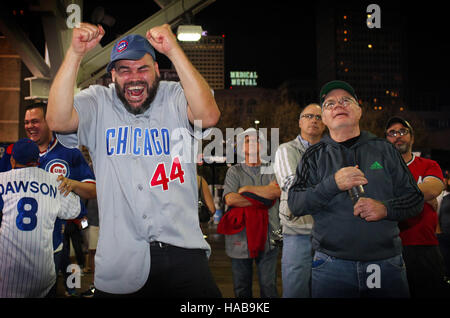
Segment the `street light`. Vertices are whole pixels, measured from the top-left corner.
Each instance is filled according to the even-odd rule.
[[[199,25],[179,25],[177,31],[177,39],[180,41],[196,41],[200,40],[203,31],[201,26]]]
[[[260,122],[259,120],[255,120],[254,122],[256,126],[256,129],[258,129],[258,124],[259,126]]]

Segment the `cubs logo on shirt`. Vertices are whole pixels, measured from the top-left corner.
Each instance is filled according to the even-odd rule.
[[[46,164],[44,169],[49,172],[53,174],[61,175],[67,178],[70,174],[70,169],[68,164],[66,161],[59,159],[53,159]]]

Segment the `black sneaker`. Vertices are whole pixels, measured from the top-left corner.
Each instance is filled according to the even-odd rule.
[[[85,298],[92,298],[94,296],[95,290],[95,288],[92,284],[89,289],[79,295],[82,297]]]

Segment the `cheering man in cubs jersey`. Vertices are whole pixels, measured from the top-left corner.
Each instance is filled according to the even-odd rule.
[[[100,231],[95,260],[95,296],[124,295],[158,297],[219,297],[220,293],[209,270],[207,256],[211,248],[204,238],[199,225],[198,214],[196,167],[195,160],[188,161],[181,159],[195,141],[193,123],[200,120],[199,128],[209,128],[217,123],[220,113],[210,88],[205,80],[193,66],[179,45],[169,25],[157,26],[147,31],[146,36],[131,34],[122,38],[113,46],[107,70],[111,72],[113,83],[108,87],[93,85],[74,96],[74,90],[78,69],[85,54],[98,44],[105,32],[101,27],[82,22],[79,28],[74,28],[70,47],[52,85],[49,96],[47,122],[54,131],[68,133],[77,133],[70,146],[84,145],[89,149],[97,179]],[[176,69],[180,82],[160,81],[159,65],[155,60],[155,50],[168,57]],[[68,142],[68,134],[58,136],[62,142]]]
[[[0,298],[11,297],[45,297],[54,285],[56,280],[55,267],[53,257],[52,234],[56,218],[70,219],[78,216],[80,212],[80,201],[77,195],[70,193],[66,196],[58,190],[60,183],[55,175],[38,168],[39,150],[37,145],[30,139],[21,139],[15,143],[12,149],[11,160],[12,170],[0,174],[0,203],[1,213],[0,236]]]

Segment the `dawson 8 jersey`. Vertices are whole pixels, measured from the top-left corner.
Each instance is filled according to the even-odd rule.
[[[77,217],[80,212],[80,198],[71,192],[66,198],[58,191],[57,175],[49,173],[37,167],[14,169],[0,174],[0,206],[2,213],[0,228],[0,298],[9,297],[43,297],[47,295],[56,280],[55,266],[53,258],[52,235],[56,218],[69,219]]]
[[[51,173],[58,175],[62,175],[67,178],[83,182],[95,183],[95,178],[93,173],[83,156],[80,150],[65,147],[59,143],[55,136],[50,143],[47,150],[40,153],[39,163],[39,167]],[[62,227],[65,221],[61,220],[57,220],[53,236],[53,245],[55,252],[62,249],[63,234],[62,233]],[[10,160],[11,154],[9,147],[8,150],[0,161],[0,172],[11,170]],[[81,216],[84,216],[87,212],[83,203],[81,203]]]

